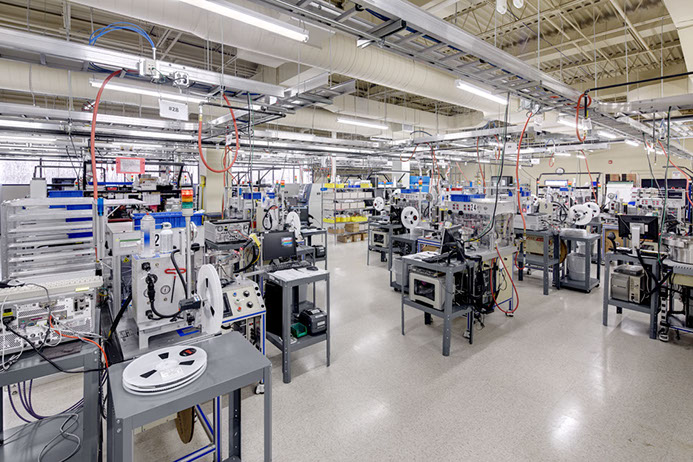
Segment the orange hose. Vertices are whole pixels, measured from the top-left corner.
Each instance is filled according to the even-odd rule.
[[[580,150],[584,158],[586,166],[590,180],[590,188],[594,197],[595,201],[595,203],[598,203],[598,198],[597,194],[594,190],[593,185],[593,178],[592,178],[588,163],[587,156],[583,150]]]
[[[660,140],[658,140],[658,143],[670,163],[687,179],[686,192],[686,196],[690,205],[693,206],[693,202],[691,199],[689,192],[689,187],[691,179],[691,177],[685,173],[671,160],[664,147]]]
[[[96,342],[90,339],[76,336],[72,336],[64,334],[59,331],[55,329],[52,323],[52,317],[49,317],[49,322],[50,328],[62,337],[67,338],[74,339],[78,339],[84,341],[89,342],[95,345],[100,349],[103,356],[106,367],[108,369],[109,365],[106,354],[103,348]]]
[[[98,197],[98,177],[96,168],[95,145],[95,135],[97,116],[100,101],[104,88],[111,79],[123,71],[119,69],[119,70],[112,72],[102,83],[95,100],[93,109],[90,140],[91,162],[93,185],[93,196],[95,201]]]
[[[584,92],[578,99],[576,110],[576,133],[577,137],[580,142],[584,142],[586,137],[581,137],[579,127],[579,119],[580,109],[588,108],[592,105],[592,100],[591,96],[587,95],[588,100],[586,106],[581,106],[582,100],[585,96]]]
[[[520,212],[523,224],[523,228],[526,233],[526,222],[524,214],[522,208],[520,194],[520,188],[519,167],[521,146],[528,124],[534,114],[530,112],[528,116],[522,131],[518,144],[518,149],[516,163],[516,182],[517,200],[518,208]]]
[[[484,174],[481,165],[479,153],[479,139],[477,136],[476,143],[476,151],[479,169],[483,184],[484,192],[486,191],[486,186]]]
[[[217,173],[224,173],[230,170],[233,166],[237,160],[238,152],[240,148],[238,128],[235,116],[233,109],[229,107],[233,122],[236,138],[236,147],[235,154],[233,160],[229,166],[220,170],[210,167],[205,158],[202,149],[201,139],[202,125],[202,119],[200,115],[198,126],[198,149],[200,157],[203,163],[208,170]],[[223,98],[230,107],[230,103],[228,99],[224,93]]]
[[[469,180],[463,172],[459,166],[459,163],[456,162],[455,164],[460,173],[466,181],[470,181]]]

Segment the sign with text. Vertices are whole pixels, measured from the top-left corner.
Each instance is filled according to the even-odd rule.
[[[169,101],[162,99],[159,100],[160,112],[160,116],[166,118],[187,121],[188,119],[188,107],[187,103]]]
[[[121,174],[145,174],[145,158],[120,157],[116,157],[116,173]]]

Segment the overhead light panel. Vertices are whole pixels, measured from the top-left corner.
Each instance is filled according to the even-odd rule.
[[[573,119],[566,118],[562,117],[557,118],[557,123],[566,126],[573,128],[577,127],[576,126],[576,121]],[[577,126],[578,128],[582,130],[583,129],[582,125],[583,125],[581,121],[578,121]]]
[[[579,159],[585,159],[586,157],[585,155],[577,154],[576,153],[576,157]]]
[[[620,137],[619,136],[611,132],[607,131],[599,131],[598,134],[600,136],[609,139],[617,139]]]
[[[554,154],[555,156],[564,157],[571,157],[571,154],[567,152],[555,152]]]
[[[455,81],[456,86],[458,89],[472,93],[505,106],[507,102],[506,98],[495,95],[488,91],[467,83],[464,81],[459,79]]]
[[[626,144],[637,147],[641,145],[640,143],[634,140],[630,139],[626,139],[625,142]]]
[[[215,1],[203,0],[180,0],[181,2],[239,21],[300,42],[305,42],[309,39],[309,34],[307,30],[292,25],[275,19],[271,17],[243,7],[229,3],[219,3]]]
[[[389,128],[387,125],[375,122],[376,121],[371,121],[359,119],[355,119],[340,117],[338,117],[337,122],[339,123],[351,125],[371,128],[383,130],[387,130]]]
[[[205,97],[182,94],[181,93],[165,92],[159,91],[155,89],[151,89],[114,82],[109,82],[106,89],[122,92],[154,97],[163,99],[186,102],[193,103],[200,103],[206,101]],[[92,79],[90,79],[90,84],[92,87],[99,88],[102,86],[103,81]]]
[[[21,128],[42,128],[43,124],[39,122],[34,122],[22,120],[18,120],[0,119],[0,126],[4,127]]]
[[[51,144],[56,142],[58,138],[38,137],[26,137],[4,136],[0,136],[0,142],[28,143],[39,144]]]

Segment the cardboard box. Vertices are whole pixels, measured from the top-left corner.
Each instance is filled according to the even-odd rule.
[[[367,232],[362,232],[361,234],[360,232],[361,240],[366,241],[368,240],[368,236]]]
[[[328,233],[331,234],[341,234],[345,233],[345,228],[343,227],[329,227],[328,229]]]
[[[338,235],[337,237],[337,241],[340,242],[345,243],[352,242],[353,240],[353,235]]]
[[[359,232],[360,230],[360,225],[359,223],[355,223],[351,222],[353,223],[347,223],[345,226],[346,231],[349,232]]]
[[[362,234],[356,234],[352,235],[353,242],[355,242],[363,240],[363,238]]]

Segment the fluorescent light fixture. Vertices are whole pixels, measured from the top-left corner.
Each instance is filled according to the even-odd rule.
[[[585,156],[580,154],[576,154],[576,157],[579,159],[584,159],[587,157]]]
[[[6,127],[21,128],[42,128],[42,123],[37,122],[33,122],[21,120],[16,120],[0,119],[0,126]]]
[[[469,92],[475,94],[484,98],[495,102],[499,104],[506,105],[507,103],[507,99],[493,94],[488,91],[475,86],[469,84],[461,80],[456,80],[455,83],[457,88],[461,90]]]
[[[39,144],[51,144],[56,142],[58,138],[40,137],[22,137],[6,136],[2,135],[4,136],[0,136],[0,142],[30,143]]]
[[[626,139],[625,142],[626,144],[637,147],[641,145],[640,143],[634,140],[630,139]]]
[[[486,164],[490,163],[490,160],[484,159],[479,160],[480,163],[486,163]]]
[[[564,157],[571,157],[571,154],[567,152],[555,152],[554,154],[555,156]]]
[[[196,138],[196,136],[187,134],[167,132],[139,131],[133,131],[130,136],[134,137],[138,137],[158,139],[176,140],[187,141],[194,141]]]
[[[609,139],[615,139],[619,138],[619,136],[611,132],[607,131],[599,131],[598,134],[600,136]]]
[[[181,2],[239,21],[300,42],[305,42],[309,39],[309,34],[307,30],[292,25],[243,7],[229,3],[219,3],[215,1],[203,0],[180,0]]]
[[[106,88],[110,90],[118,91],[122,92],[154,97],[164,99],[194,103],[200,103],[207,100],[205,97],[188,95],[178,93],[164,92],[155,89],[151,89],[114,82],[108,84]],[[99,80],[90,79],[90,85],[96,88],[100,88],[103,82]]]
[[[557,123],[566,126],[573,128],[577,127],[576,126],[575,120],[560,117],[557,119]],[[577,125],[579,129],[583,130],[583,125],[581,120],[579,120]]]
[[[360,119],[355,119],[340,117],[338,117],[337,122],[339,123],[357,126],[361,126],[371,128],[383,130],[387,130],[389,128],[387,125],[373,121],[362,120]]]

